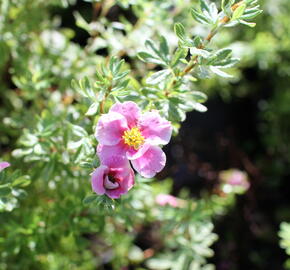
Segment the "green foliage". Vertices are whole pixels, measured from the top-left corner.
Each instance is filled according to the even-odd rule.
[[[280,244],[281,248],[285,249],[286,254],[289,256],[290,256],[290,224],[285,222],[282,222],[280,225],[279,237],[281,238],[280,240]],[[285,267],[288,269],[290,269],[290,259],[289,257],[285,263]]]
[[[30,184],[30,176],[26,175],[21,175],[20,170],[16,170],[11,174],[10,175],[5,171],[0,172],[0,212],[7,211],[11,211],[18,206],[18,200],[26,197],[28,195],[27,194],[24,188]]]
[[[187,112],[194,110],[204,113],[207,109],[203,103],[208,99],[203,87],[198,86],[205,79],[230,76],[224,69],[233,68],[239,61],[227,44],[209,43],[225,27],[240,23],[245,24],[261,12],[254,1],[245,1],[233,11],[234,1],[222,1],[222,11],[218,10],[216,4],[203,0],[197,8],[185,1],[87,1],[91,6],[92,16],[86,16],[80,11],[74,13],[75,23],[71,29],[63,27],[58,14],[77,3],[73,0],[25,0],[13,1],[3,0],[0,5],[0,61],[1,98],[0,116],[4,119],[0,124],[0,140],[7,150],[3,155],[9,157],[12,167],[0,174],[0,269],[104,269],[105,263],[117,270],[128,266],[140,267],[145,266],[151,269],[215,269],[206,260],[214,254],[210,246],[218,239],[213,230],[212,219],[224,213],[234,201],[234,193],[224,197],[208,193],[199,199],[193,199],[188,195],[183,196],[183,206],[176,208],[158,205],[155,200],[158,193],[171,192],[166,181],[154,185],[153,179],[143,179],[138,176],[134,188],[119,200],[113,200],[105,196],[97,196],[91,192],[90,175],[99,162],[95,154],[96,142],[93,135],[94,126],[100,114],[107,112],[111,105],[117,101],[134,100],[144,111],[156,109],[173,123],[176,135],[181,122],[185,120]],[[152,246],[158,245],[149,255],[137,245],[136,238],[149,228],[154,240]],[[115,22],[110,20],[108,14],[116,5],[129,10],[138,18],[133,24],[123,13]],[[82,28],[89,36],[83,47],[75,43],[73,38]],[[198,21],[206,31],[197,35],[194,30]],[[99,50],[106,49],[105,53]]]

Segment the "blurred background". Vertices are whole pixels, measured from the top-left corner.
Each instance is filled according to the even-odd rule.
[[[240,26],[223,30],[212,41],[213,47],[230,47],[241,60],[237,68],[230,69],[234,78],[226,79],[214,77],[196,82],[196,88],[208,95],[207,112],[203,113],[194,111],[187,114],[186,120],[181,124],[179,134],[164,148],[168,158],[167,166],[157,177],[160,182],[170,177],[174,181],[169,193],[178,196],[186,187],[192,198],[202,198],[205,193],[218,194],[217,185],[223,171],[235,170],[245,172],[250,184],[245,193],[237,196],[235,202],[227,209],[227,213],[214,219],[214,231],[220,238],[213,244],[214,256],[208,260],[219,270],[270,269],[287,269],[287,254],[280,246],[279,230],[281,222],[290,222],[290,155],[289,151],[290,133],[290,0],[260,0],[263,12],[256,20],[256,28]],[[164,35],[173,49],[177,42],[173,30],[174,21],[182,21],[193,35],[207,31],[188,19],[188,8],[197,1],[129,1],[108,1],[54,0],[50,1],[34,0],[2,0],[0,18],[0,75],[1,81],[0,118],[0,145],[2,160],[9,156],[12,150],[22,148],[22,152],[13,152],[14,164],[30,175],[30,168],[35,170],[32,177],[37,178],[35,162],[25,166],[15,158],[25,155],[21,142],[24,129],[32,129],[37,115],[57,103],[78,107],[78,111],[83,111],[70,86],[71,79],[86,74],[93,74],[95,63],[111,55],[116,55],[124,59],[136,78],[141,78],[146,68],[135,55],[142,49],[147,38],[155,38],[160,34]],[[68,261],[76,255],[83,262],[63,269],[113,269],[109,266],[99,267],[89,265],[90,255],[67,242],[67,248],[54,251],[60,255],[49,265],[41,256],[54,249],[54,238],[38,240],[52,243],[40,251],[36,260],[44,264],[32,263],[38,251],[32,256],[16,238],[30,235],[29,230],[35,230],[32,224],[40,222],[37,215],[26,221],[21,217],[21,208],[13,211],[13,216],[8,212],[1,212],[0,244],[3,262],[0,266],[4,269],[60,269],[62,252]],[[49,206],[34,207],[34,198],[29,198],[19,204],[26,208],[22,214],[34,212],[41,216],[43,211],[53,211]],[[28,197],[44,197],[47,186],[38,181],[35,186],[27,189]],[[145,230],[137,238],[136,243],[141,246],[151,245]],[[37,168],[48,175],[56,168],[45,167]],[[19,221],[27,231],[11,230]],[[14,264],[12,260],[17,259],[24,262],[23,266]],[[78,207],[76,202],[59,208]],[[290,239],[290,232],[282,234],[285,239]],[[61,222],[53,214],[47,218]],[[128,266],[120,269],[145,269]],[[30,256],[30,262],[25,262],[25,256]],[[58,197],[66,196],[65,192]]]

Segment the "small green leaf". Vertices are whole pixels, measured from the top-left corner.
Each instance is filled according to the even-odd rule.
[[[263,12],[264,11],[260,10],[259,6],[257,6],[253,8],[246,9],[244,13],[240,18],[242,20],[249,20],[254,18]]]
[[[207,96],[203,93],[199,91],[191,91],[190,93],[195,101],[201,103],[205,102],[207,100]]]
[[[242,4],[234,11],[231,19],[232,21],[235,20],[239,19],[243,14],[245,10],[247,5],[246,4]]]
[[[187,53],[188,50],[184,48],[180,48],[180,46],[175,52],[171,63],[171,67],[173,68],[180,63],[182,58],[183,59],[186,57]]]
[[[173,264],[174,264],[171,260],[160,258],[153,258],[148,260],[147,259],[146,265],[149,269],[160,270],[165,270],[170,269]]]
[[[91,28],[89,23],[87,22],[86,21],[79,12],[75,11],[73,14],[75,18],[76,22],[76,25],[81,28],[83,29],[89,33],[90,33]]]
[[[203,42],[202,38],[200,36],[196,36],[193,40],[194,45],[196,48],[200,48],[202,46]]]
[[[221,61],[219,60],[224,60],[226,58],[230,57],[232,53],[232,50],[230,49],[224,48],[226,49],[221,49],[215,52],[216,60]]]
[[[256,23],[244,21],[245,20],[239,20],[240,23],[245,25],[251,27],[251,28],[256,26]]]
[[[70,124],[72,132],[73,132],[73,134],[79,137],[84,137],[88,136],[88,134],[86,130],[82,127],[77,125]]]
[[[167,41],[165,37],[163,36],[161,36],[160,39],[160,43],[159,50],[162,55],[163,55],[164,59],[168,60],[169,53],[169,49]]]
[[[95,195],[90,195],[84,198],[83,200],[83,204],[89,204],[93,202],[97,199],[97,195],[93,194]]]
[[[210,73],[207,66],[199,65],[201,66],[199,66],[196,68],[197,72],[197,76],[201,79],[206,79],[211,77],[210,74]]]
[[[163,60],[163,56],[159,51],[152,40],[146,40],[145,45],[145,46],[153,51],[157,56]]]
[[[210,55],[211,54],[207,51],[202,49],[194,48],[190,48],[190,52],[192,55],[196,55],[200,56],[204,58],[208,58]]]
[[[171,75],[171,71],[167,69],[163,70],[153,73],[148,79],[147,77],[146,83],[151,84],[157,84],[166,79],[166,78],[170,73]]]
[[[200,7],[203,13],[204,12],[210,13],[210,8],[208,2],[205,0],[200,0]]]
[[[11,192],[11,188],[6,184],[4,185],[0,185],[0,197],[4,197],[10,194]]]
[[[191,14],[193,18],[194,19],[198,22],[202,24],[209,24],[211,23],[203,14],[199,13],[196,9],[192,8],[191,9]]]
[[[184,40],[186,36],[185,31],[185,30],[184,26],[180,23],[176,23],[174,26],[174,30],[179,39]]]
[[[139,52],[137,55],[140,60],[144,62],[157,64],[158,65],[165,65],[164,61],[157,58],[151,54],[146,52]]]
[[[80,167],[89,169],[93,169],[93,166],[91,162],[80,162]]]
[[[91,116],[96,114],[98,110],[99,104],[99,102],[95,102],[91,104],[88,110],[85,114],[87,116]]]
[[[235,0],[222,0],[221,7],[224,13],[228,16],[230,16],[231,12],[231,6],[234,4]]]
[[[12,186],[14,187],[18,186],[19,187],[24,187],[28,186],[31,182],[30,177],[27,175],[20,177],[13,181]]]
[[[224,78],[232,78],[233,76],[225,72],[220,70],[219,68],[212,66],[210,66],[210,70],[217,75]]]

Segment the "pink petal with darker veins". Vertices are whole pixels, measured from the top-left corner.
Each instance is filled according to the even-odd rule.
[[[121,141],[124,131],[128,129],[128,127],[126,119],[123,115],[120,114],[115,112],[110,112],[112,113],[102,115],[100,118],[96,127],[95,136],[99,143],[105,145],[115,145],[119,143]]]
[[[126,157],[130,160],[134,160],[139,158],[148,150],[151,145],[149,144],[145,144],[143,145],[138,149],[137,150],[131,147],[127,149],[126,153]]]
[[[140,116],[141,113],[139,108],[137,104],[131,101],[126,101],[128,102],[121,103],[117,103],[112,106],[110,110],[110,112],[116,112],[121,114],[127,119],[128,125],[130,128],[137,125],[137,120]]]
[[[128,169],[127,174],[126,171],[121,172],[123,173],[117,174],[114,176],[117,178],[119,178],[119,188],[110,190],[107,190],[106,193],[108,196],[114,199],[120,198],[120,196],[125,194],[133,187],[134,183],[134,173],[132,169]]]
[[[120,159],[124,160],[126,156],[127,147],[121,142],[117,144],[112,146],[104,145],[99,144],[97,148],[97,153],[99,157],[102,164],[112,164],[112,159]],[[120,164],[121,160],[117,160],[116,163],[119,164]]]
[[[115,199],[120,197],[121,195],[125,194],[131,189],[134,184],[134,172],[132,169],[128,160],[125,156],[117,155],[111,153],[111,155],[107,154],[101,161],[102,165],[95,170],[92,176],[92,185],[93,189],[97,194],[101,195],[105,194],[111,198]]]
[[[92,189],[99,195],[101,195],[105,194],[106,190],[104,186],[104,178],[109,171],[109,169],[107,166],[103,165],[102,165],[96,169],[95,170],[92,175]]]
[[[138,124],[142,133],[142,135],[146,138],[146,142],[148,142],[155,145],[160,145],[160,144],[164,145],[168,143],[171,137],[172,131],[172,126],[170,122],[165,119],[161,117],[157,111],[153,111],[151,112],[147,112],[143,114],[140,116]]]
[[[154,146],[150,146],[146,152],[139,158],[131,161],[132,164],[134,169],[142,176],[146,178],[150,178],[155,176],[155,174],[159,172],[164,168],[166,161],[166,157],[164,153],[161,149],[160,147]]]

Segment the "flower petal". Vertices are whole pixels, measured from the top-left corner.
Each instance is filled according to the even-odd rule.
[[[156,203],[162,206],[169,205],[173,207],[177,207],[178,205],[178,199],[175,197],[171,195],[167,194],[158,194],[156,198]]]
[[[108,196],[114,199],[116,199],[120,198],[120,196],[125,194],[133,187],[134,183],[134,173],[132,169],[130,167],[126,174],[126,170],[124,170],[119,174],[116,174],[116,178],[118,178],[120,179],[119,186],[120,184],[119,188],[112,190],[107,190],[106,193]],[[125,172],[125,175],[120,175],[123,174],[124,174]]]
[[[109,171],[109,169],[108,167],[104,165],[101,165],[97,168],[96,168],[92,175],[92,188],[98,195],[102,195],[105,194],[106,190],[104,187],[104,179],[106,175]]]
[[[109,166],[110,167],[116,167],[114,168],[120,167],[125,161],[127,148],[124,144],[120,143],[112,146],[104,145],[99,144],[97,148],[97,153],[100,159],[101,163]]]
[[[147,143],[142,146],[137,150],[136,150],[132,147],[128,148],[126,153],[126,157],[130,160],[134,160],[139,158],[149,149],[150,145],[150,144]]]
[[[137,120],[140,116],[141,113],[139,108],[137,104],[131,101],[126,101],[128,102],[121,103],[117,103],[112,106],[110,110],[110,112],[116,112],[121,114],[127,119],[128,125],[130,128],[137,125]]]
[[[96,139],[98,140],[100,144],[107,145],[115,145],[121,141],[124,131],[129,128],[128,127],[126,119],[124,116],[118,113],[114,112],[110,112],[110,113],[102,115],[100,118],[96,127],[95,134]]]
[[[170,122],[165,119],[161,117],[157,111],[150,111],[152,112],[147,112],[143,114],[140,116],[138,124],[142,133],[142,134],[150,144],[158,145],[162,144],[163,145],[168,143],[171,137],[172,131],[172,126]]]
[[[166,161],[166,157],[164,153],[160,147],[156,146],[150,146],[146,152],[139,158],[131,161],[132,164],[134,169],[142,176],[146,178],[150,178],[154,176],[164,168]]]
[[[118,188],[120,186],[118,182],[112,182],[110,181],[108,176],[106,176],[104,182],[104,186],[108,191],[108,189],[111,190]]]
[[[10,166],[10,163],[6,162],[0,162],[0,172],[6,168]]]

